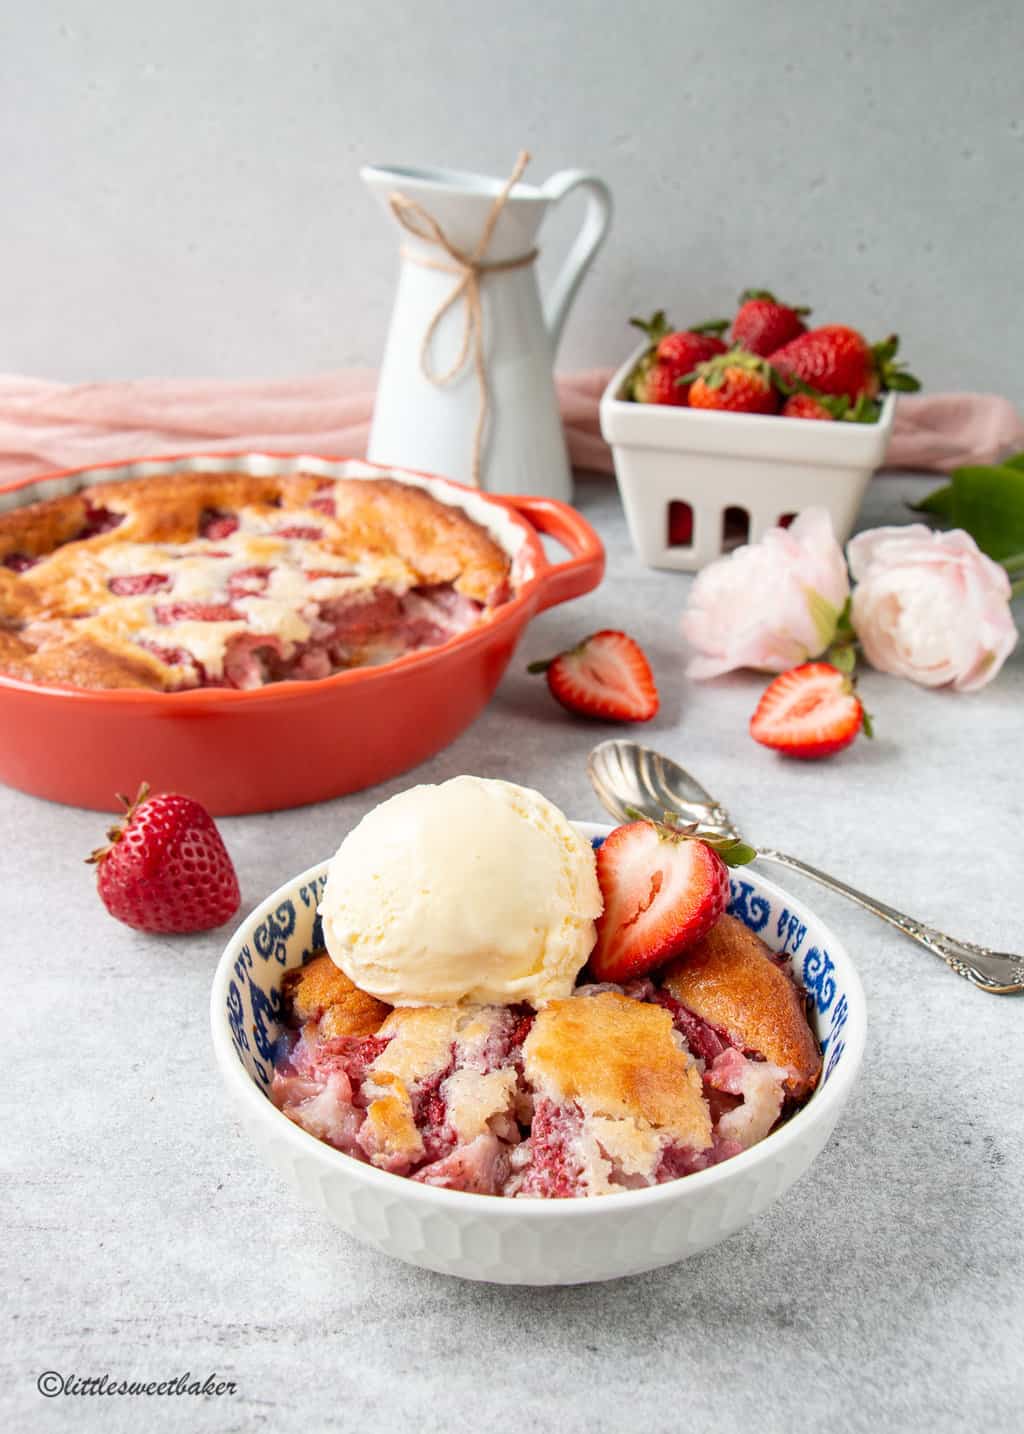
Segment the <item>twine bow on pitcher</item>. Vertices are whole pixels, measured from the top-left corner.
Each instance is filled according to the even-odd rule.
[[[481,450],[489,408],[489,394],[483,347],[483,315],[481,283],[487,274],[523,268],[533,263],[538,253],[536,247],[520,257],[502,261],[487,261],[485,257],[498,221],[511,191],[522,175],[530,159],[527,151],[521,151],[510,176],[496,196],[475,249],[468,254],[452,244],[434,217],[421,204],[394,190],[389,196],[389,204],[394,217],[405,230],[416,238],[441,250],[445,258],[434,259],[403,247],[403,256],[422,266],[455,275],[455,283],[432,317],[423,336],[420,354],[420,368],[428,381],[439,387],[449,384],[461,375],[471,355],[479,392],[479,399],[472,454],[472,479],[474,486],[480,487]],[[461,300],[464,312],[461,344],[453,363],[441,374],[436,371],[431,359],[431,349],[436,331],[441,321]]]

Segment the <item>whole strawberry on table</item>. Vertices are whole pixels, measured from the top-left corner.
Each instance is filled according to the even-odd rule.
[[[673,332],[662,309],[647,320],[635,318],[630,321],[647,335],[650,344],[627,381],[626,397],[638,402],[743,414],[770,415],[817,421],[876,422],[881,410],[880,397],[889,391],[916,391],[921,385],[896,359],[899,341],[895,334],[873,345],[857,330],[841,323],[807,329],[808,307],[780,301],[768,290],[745,290],[733,321],[713,320]],[[725,330],[730,330],[731,346],[724,341]]]
[[[125,816],[107,830],[107,844],[93,852],[88,860],[97,867],[97,891],[109,914],[133,928],[153,933],[190,933],[208,930],[224,924],[239,908],[240,894],[236,871],[212,817],[199,802],[188,796],[173,793],[152,795],[144,782],[134,800],[121,796]]]

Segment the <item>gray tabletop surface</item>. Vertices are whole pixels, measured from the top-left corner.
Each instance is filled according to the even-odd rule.
[[[840,898],[789,878],[846,940],[868,990],[869,1040],[862,1076],[834,1136],[808,1175],[751,1226],[690,1262],[618,1282],[545,1291],[469,1284],[407,1267],[359,1245],[288,1195],[229,1114],[211,1054],[207,992],[225,932],[185,939],[144,937],[110,920],[80,859],[102,836],[103,817],[0,790],[8,1056],[5,1096],[2,1387],[6,1429],[545,1431],[828,1430],[1020,1430],[1024,1400],[1023,1140],[1024,1003],[976,992],[926,953]],[[686,680],[678,620],[689,579],[644,568],[631,552],[614,484],[592,478],[578,484],[578,503],[608,543],[609,577],[595,594],[536,619],[487,712],[453,745],[417,770],[372,790],[307,809],[222,821],[248,909],[285,878],[326,856],[371,805],[410,784],[471,772],[536,785],[575,818],[601,819],[583,769],[588,746],[612,733],[564,715],[524,665],[602,626],[626,627],[644,641],[661,685],[663,709],[643,735],[689,765],[755,838],[787,849],[951,931],[1006,949],[1022,948],[1024,644],[991,687],[976,695],[935,694],[868,671],[861,684],[879,734],[829,763],[789,764],[750,742],[745,726],[764,680],[749,674],[699,686]],[[220,1398],[41,1397],[36,1380],[44,1372],[145,1380],[215,1373],[238,1387]],[[926,491],[926,479],[886,476],[872,484],[861,526],[907,520],[906,497]]]

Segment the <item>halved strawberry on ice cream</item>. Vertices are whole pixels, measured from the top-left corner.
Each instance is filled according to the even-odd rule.
[[[597,924],[596,944],[588,964],[595,981],[621,983],[644,975],[673,958],[707,934],[723,914],[731,896],[727,866],[752,860],[753,851],[739,842],[725,841],[712,845],[693,836],[688,830],[640,819],[614,829],[597,851],[597,874],[605,905]]]

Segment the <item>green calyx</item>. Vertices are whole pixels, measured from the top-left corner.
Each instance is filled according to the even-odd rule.
[[[682,382],[691,382],[699,377],[710,389],[717,389],[724,383],[730,370],[740,370],[758,374],[770,385],[777,382],[777,376],[771,365],[763,358],[739,348],[734,348],[707,361],[698,365],[692,373],[684,376]]]
[[[787,397],[798,394],[810,397],[836,420],[864,424],[877,422],[881,413],[880,401],[862,393],[853,404],[847,395],[833,395],[823,393],[797,377],[774,370],[774,382],[781,393]]]
[[[629,322],[644,333],[648,340],[648,346],[626,381],[625,390],[626,397],[633,401],[642,402],[644,398],[643,386],[651,367],[655,363],[657,345],[672,331],[664,310],[658,310],[648,319],[633,316]]]
[[[648,320],[635,316],[630,318],[629,323],[645,334],[651,348],[656,347],[658,343],[672,331],[664,310],[659,309]]]
[[[729,319],[713,319],[689,326],[688,332],[696,334],[718,337],[724,334],[729,327]]]
[[[899,345],[899,335],[892,334],[882,341],[871,346],[872,364],[882,389],[901,392],[917,392],[921,387],[920,381],[907,371],[904,363],[894,361]]]
[[[590,645],[591,637],[587,636],[573,647],[562,652],[549,659],[537,660],[528,664],[527,669],[528,674],[539,674],[544,673],[557,661],[561,658],[577,656],[584,654]]]
[[[812,311],[809,306],[792,305],[778,300],[771,291],[760,289],[746,289],[741,294],[738,301],[741,306],[748,302],[766,302],[788,310],[802,318],[808,316]]]
[[[147,799],[150,793],[148,782],[143,781],[134,800],[121,792],[116,794],[124,809],[124,815],[121,821],[110,826],[107,831],[107,845],[93,850],[85,860],[87,864],[99,864],[105,859],[115,845],[122,839],[124,832],[138,809]]]
[[[851,679],[855,670],[859,652],[859,643],[851,618],[852,599],[848,597],[836,620],[833,634],[822,659]]]
[[[661,840],[672,842],[696,839],[715,851],[728,867],[745,865],[754,860],[757,854],[756,850],[738,838],[718,836],[702,831],[698,822],[683,822],[672,811],[665,811],[661,822],[656,821],[638,809],[627,806],[626,811],[632,820],[644,822],[655,830]]]

